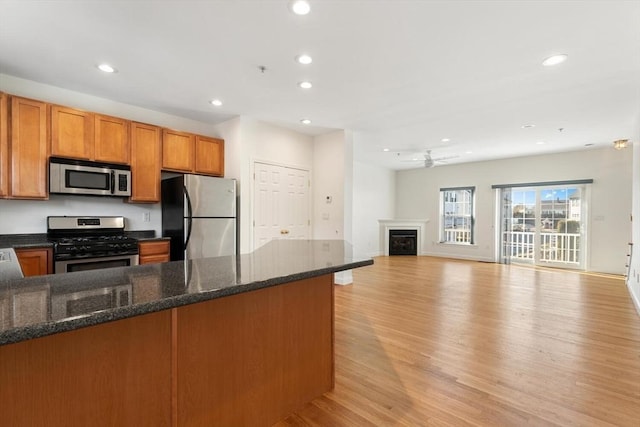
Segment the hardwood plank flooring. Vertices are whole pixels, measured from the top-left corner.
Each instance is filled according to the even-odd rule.
[[[640,427],[640,317],[635,310],[622,277],[558,270],[427,257],[377,257],[373,266],[354,270],[354,284],[335,288],[335,389],[321,396],[275,426],[619,426]]]

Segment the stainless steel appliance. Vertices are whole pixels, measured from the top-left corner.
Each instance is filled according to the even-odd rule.
[[[235,255],[237,250],[236,239],[237,228],[236,217],[236,180],[187,174],[162,181],[162,236],[171,238],[171,260],[179,260],[230,255]]]
[[[22,270],[18,259],[14,249],[10,248],[2,248],[0,251],[0,280],[5,280],[22,278],[23,276]]]
[[[130,166],[82,161],[55,157],[51,157],[49,161],[49,193],[109,196],[127,197],[131,195],[131,175]]]
[[[48,216],[47,221],[47,231],[48,237],[54,244],[54,270],[56,274],[105,268],[137,265],[139,260],[137,239],[127,236],[124,231],[125,227],[125,217],[90,217]]]

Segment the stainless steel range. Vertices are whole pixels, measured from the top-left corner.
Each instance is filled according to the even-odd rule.
[[[125,234],[125,217],[94,217],[48,216],[47,221],[47,229],[48,239],[54,243],[54,270],[56,274],[105,268],[138,265],[138,244],[137,240]]]

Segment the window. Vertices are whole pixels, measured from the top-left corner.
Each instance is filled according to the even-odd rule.
[[[440,243],[469,244],[474,244],[474,197],[475,187],[464,187],[462,188],[446,188],[440,189],[441,227]]]

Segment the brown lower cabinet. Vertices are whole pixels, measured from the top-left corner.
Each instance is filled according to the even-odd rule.
[[[51,248],[31,248],[27,249],[23,248],[17,248],[15,251],[21,267],[24,276],[26,277],[50,274],[53,274],[53,252]]]
[[[161,240],[159,241],[143,241],[139,242],[139,264],[146,264],[168,262],[170,259],[170,240]]]
[[[270,426],[311,400],[334,387],[333,274],[321,276],[271,287],[12,344],[0,346],[0,425],[17,427],[38,425],[57,426]]]

